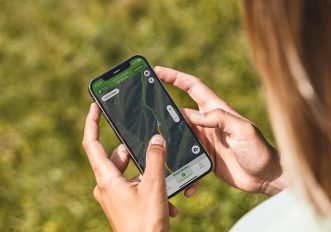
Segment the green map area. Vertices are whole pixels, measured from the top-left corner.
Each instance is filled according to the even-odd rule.
[[[100,102],[110,117],[114,125],[119,132],[121,137],[124,139],[143,170],[145,167],[145,156],[149,140],[154,134],[160,134],[164,136],[167,146],[167,159],[165,165],[165,173],[168,175],[174,172],[198,156],[200,154],[193,154],[191,150],[192,146],[199,144],[191,132],[181,115],[176,110],[175,106],[163,89],[158,79],[154,76],[152,71],[144,66],[131,76],[127,76],[124,81],[121,81],[118,85],[114,85],[110,88],[104,87],[108,85],[101,84],[99,88],[95,88],[94,91],[99,91],[97,89],[108,89],[98,96]],[[179,118],[176,122],[167,109],[167,107],[172,106]],[[101,98],[112,91],[117,91],[115,95],[106,100]],[[147,70],[150,76],[145,76]]]

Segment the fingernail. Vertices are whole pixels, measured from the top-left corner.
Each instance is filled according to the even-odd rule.
[[[150,143],[153,144],[164,145],[165,142],[163,137],[161,135],[157,134],[155,135],[151,138],[151,139]]]
[[[200,121],[204,119],[205,117],[206,116],[202,113],[198,112],[193,112],[191,115],[191,119],[194,119]]]
[[[90,108],[90,110],[92,110],[97,106],[96,103],[92,102],[94,103],[91,103]]]
[[[155,66],[154,69],[155,72],[158,68],[159,70],[159,66]]]

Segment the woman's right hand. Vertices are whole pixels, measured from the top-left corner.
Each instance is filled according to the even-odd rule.
[[[271,195],[275,194],[283,189],[286,184],[281,165],[279,156],[276,150],[269,144],[255,125],[251,122],[243,117],[220,98],[197,78],[193,76],[172,69],[161,67],[155,67],[155,72],[161,80],[171,84],[188,93],[199,106],[199,111],[190,109],[183,109],[183,113],[186,118],[212,157],[215,168],[215,174],[231,185],[242,190],[249,192],[259,192]],[[198,185],[193,185],[191,192],[193,193]]]

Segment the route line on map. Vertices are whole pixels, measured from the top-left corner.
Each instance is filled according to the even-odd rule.
[[[140,77],[142,85],[142,101],[144,105],[148,110],[152,112],[153,116],[157,122],[157,130],[160,135],[162,135],[161,128],[160,129],[161,123],[157,115],[153,109],[146,103],[145,94],[145,84],[143,79],[143,75],[141,72],[141,77]],[[173,172],[167,164],[165,161],[165,167],[170,173],[174,173]]]

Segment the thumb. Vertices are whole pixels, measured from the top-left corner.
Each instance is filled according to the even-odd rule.
[[[166,147],[164,138],[161,135],[157,134],[152,137],[149,144],[146,155],[146,167],[143,176],[142,181],[141,181],[143,185],[147,185],[151,187],[153,186],[159,189],[160,185],[165,187],[164,165],[165,161],[166,151]]]
[[[228,134],[235,134],[239,133],[243,126],[247,124],[245,120],[238,117],[228,112],[218,108],[206,113],[201,113],[195,110],[188,110],[187,108],[185,113],[189,119],[192,123],[198,126],[210,128],[217,128]]]

